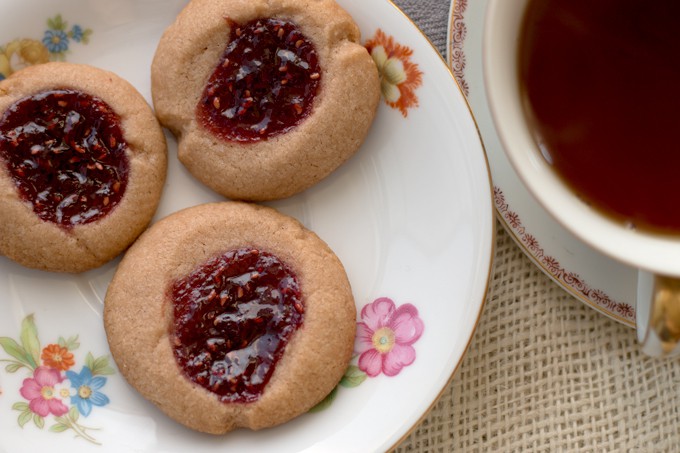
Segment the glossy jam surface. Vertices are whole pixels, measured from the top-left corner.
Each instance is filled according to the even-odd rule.
[[[296,276],[275,256],[262,251],[244,248],[228,252],[205,263],[188,276],[175,282],[170,292],[174,305],[174,331],[171,336],[177,362],[191,380],[220,396],[222,401],[245,403],[256,401],[264,390],[292,334],[303,324],[304,310]]]
[[[125,153],[127,146],[124,140],[118,116],[104,101],[84,93],[70,90],[51,90],[19,100],[6,111],[0,120],[0,156],[22,198],[32,204],[33,211],[43,220],[55,223],[65,228],[96,221],[109,213],[120,201],[126,189],[130,164]]]
[[[229,42],[218,65],[209,79],[197,109],[197,115],[202,125],[217,136],[227,141],[254,142],[286,132],[298,124],[309,115],[320,83],[321,73],[317,54],[313,44],[291,22],[275,19],[259,19],[243,25],[231,23],[231,33]]]

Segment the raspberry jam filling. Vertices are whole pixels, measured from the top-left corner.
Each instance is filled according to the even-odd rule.
[[[302,325],[304,312],[299,286],[295,276],[288,267],[275,256],[259,250],[244,248],[230,251],[205,263],[189,275],[175,282],[171,289],[171,298],[174,303],[174,330],[171,334],[175,358],[182,369],[191,380],[218,395],[222,401],[245,403],[256,401],[264,390],[293,333]]]
[[[66,228],[95,221],[108,214],[120,201],[127,185],[129,165],[125,152],[127,145],[124,141],[119,119],[110,106],[100,99],[81,92],[70,90],[51,90],[21,99],[8,108],[0,120],[0,155],[22,199],[32,204],[33,211],[40,218]]]
[[[218,65],[209,79],[197,109],[197,115],[202,125],[217,136],[227,141],[254,142],[286,132],[298,124],[310,114],[320,81],[321,72],[316,51],[313,44],[297,29],[296,25],[288,21],[270,18],[255,20],[243,25],[232,23],[229,42]]]

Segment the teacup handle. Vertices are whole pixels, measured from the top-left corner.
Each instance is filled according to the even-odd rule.
[[[680,278],[674,278],[656,275],[643,271],[638,271],[638,280],[636,314],[637,334],[644,353],[654,357],[670,357],[680,354]]]

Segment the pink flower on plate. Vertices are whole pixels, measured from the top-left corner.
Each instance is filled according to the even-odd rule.
[[[419,339],[423,332],[424,325],[418,314],[418,310],[412,305],[407,303],[397,307],[391,299],[383,297],[377,299],[363,308],[361,312],[362,322],[357,323],[357,336],[355,342],[355,351],[359,356],[358,367],[372,378],[382,373],[388,376],[396,376],[404,367],[413,363],[416,356],[415,350],[412,345]]]
[[[56,388],[64,379],[58,370],[45,366],[41,366],[35,369],[33,377],[25,379],[19,393],[26,399],[29,400],[29,407],[32,412],[42,417],[46,417],[50,414],[61,416],[67,413],[69,409],[62,401],[59,397],[62,396],[60,391]]]

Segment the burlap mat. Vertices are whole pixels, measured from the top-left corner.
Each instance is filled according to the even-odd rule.
[[[576,300],[546,276],[518,248],[508,233],[498,224],[494,267],[485,308],[468,352],[454,378],[432,409],[395,451],[399,453],[411,452],[488,451],[633,451],[637,452],[680,451],[680,359],[668,360],[651,359],[642,355],[637,345],[634,330],[609,319]],[[442,52],[445,47],[448,0],[396,0],[398,4],[430,38]]]
[[[400,453],[410,452],[489,451],[680,451],[680,360],[654,360],[641,355],[632,329],[599,314],[568,294],[540,271],[522,252],[502,227],[498,226],[494,269],[485,308],[469,349],[455,377],[431,411],[396,451]]]

